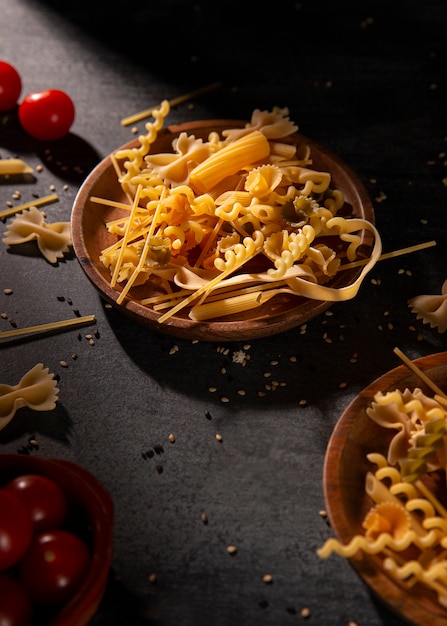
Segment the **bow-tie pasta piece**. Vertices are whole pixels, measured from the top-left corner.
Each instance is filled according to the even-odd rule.
[[[441,290],[441,294],[437,295],[420,295],[412,298],[408,302],[412,312],[416,314],[417,319],[421,320],[432,328],[438,328],[439,333],[444,333],[447,329],[447,278],[443,284]]]
[[[5,384],[0,384],[0,430],[4,428],[12,419],[19,408],[26,406],[36,411],[49,411],[55,408],[59,392],[54,375],[49,373],[49,369],[43,367],[43,364],[39,363],[26,373],[17,385],[13,386]]]
[[[24,211],[16,216],[8,226],[7,233],[3,239],[3,243],[14,245],[34,240],[36,240],[40,251],[47,260],[51,263],[56,263],[58,259],[63,257],[65,253],[69,251],[69,247],[72,243],[69,222],[46,223],[45,215],[35,207],[30,207],[30,209]]]

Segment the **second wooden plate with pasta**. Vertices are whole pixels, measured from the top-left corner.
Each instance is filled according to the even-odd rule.
[[[366,412],[378,392],[383,393],[418,389],[431,398],[436,394],[422,380],[405,365],[401,365],[382,376],[361,392],[351,403],[336,424],[328,445],[324,468],[324,491],[327,510],[335,538],[343,545],[348,545],[355,536],[364,535],[363,522],[373,503],[365,491],[365,477],[374,465],[365,456],[371,453],[387,454],[389,443],[399,430],[395,428],[384,428],[371,419]],[[438,597],[434,590],[421,583],[397,578],[383,567],[383,555],[369,554],[359,549],[349,560],[352,566],[374,594],[399,616],[415,626],[444,626],[447,622],[447,610],[438,601]],[[447,351],[414,360],[414,364],[442,391],[447,392]],[[435,472],[429,483],[439,501],[446,507],[447,494],[444,472]],[[402,553],[402,563],[415,556],[407,551]],[[345,558],[339,554],[333,553],[325,558],[336,559]]]
[[[145,285],[131,288],[124,299],[120,301],[121,285],[111,286],[110,271],[99,261],[102,251],[113,244],[118,238],[107,230],[106,224],[123,216],[123,209],[113,203],[130,203],[119,182],[111,155],[96,166],[81,187],[74,203],[71,222],[74,251],[85,273],[104,299],[136,322],[159,331],[185,338],[212,341],[230,341],[251,339],[276,334],[298,326],[323,312],[330,306],[331,302],[281,293],[253,309],[230,315],[199,321],[190,318],[187,309],[183,309],[165,321],[160,322],[161,314],[151,306],[140,302],[147,296],[151,280]],[[341,216],[359,218],[374,225],[374,215],[371,201],[362,183],[353,171],[338,156],[306,137],[295,133],[294,141],[311,149],[312,169],[331,173],[331,188],[339,189],[344,194],[345,204],[340,212]],[[247,123],[231,120],[208,120],[161,128],[151,149],[151,154],[172,152],[172,141],[183,132],[205,140],[211,131],[219,133],[228,128],[241,128]],[[361,266],[340,272],[327,284],[336,289],[352,284],[361,273]],[[362,242],[358,250],[358,258],[367,259],[373,246],[374,236],[365,229],[361,234]],[[91,201],[95,196],[111,200],[111,205],[101,205]],[[140,140],[134,139],[119,150],[137,148]]]

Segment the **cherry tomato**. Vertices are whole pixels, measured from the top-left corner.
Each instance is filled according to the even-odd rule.
[[[55,89],[49,89],[44,91],[31,93],[25,96],[19,106],[18,113],[20,123],[26,132],[33,137],[39,140],[51,141],[59,139],[65,136],[71,127],[75,116],[75,109],[73,101],[65,92]]]
[[[25,588],[34,601],[47,605],[59,605],[67,602],[77,589],[87,570],[91,559],[89,550],[84,542],[76,535],[68,531],[59,529],[47,532],[35,536],[29,549],[19,564],[19,577]]]
[[[0,61],[0,111],[7,111],[13,108],[16,104],[19,98],[22,88],[22,83],[21,78],[17,70],[10,64],[4,61]]]
[[[30,598],[23,586],[18,580],[11,575],[0,573],[0,622],[1,626],[28,626],[31,624],[32,612],[32,603]]]
[[[29,474],[19,476],[8,482],[5,486],[6,489],[14,493],[22,502],[26,508],[29,514],[33,524],[35,533],[55,529],[61,526],[65,518],[67,510],[67,503],[65,495],[61,487],[51,479],[45,476],[36,474]]]
[[[33,526],[28,512],[21,500],[13,493],[3,488],[0,491],[0,571],[8,569],[17,563],[25,553],[31,543],[33,532]]]

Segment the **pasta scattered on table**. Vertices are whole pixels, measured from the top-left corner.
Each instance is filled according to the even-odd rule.
[[[56,263],[59,258],[63,258],[64,254],[68,252],[72,243],[70,226],[70,222],[64,222],[46,223],[45,214],[33,206],[17,215],[8,225],[6,234],[3,239],[3,243],[11,245],[21,244],[30,241],[36,240],[39,249],[43,256],[51,263]]]
[[[169,101],[164,101],[153,113],[154,121],[146,124],[146,134],[140,136],[137,147],[120,149],[112,155],[112,162],[129,204],[93,197],[90,201],[121,208],[123,216],[107,223],[108,230],[117,240],[101,252],[100,261],[110,271],[112,288],[122,287],[117,299],[118,304],[122,303],[133,286],[148,285],[148,294],[140,302],[160,312],[159,322],[163,322],[186,306],[190,317],[199,320],[232,314],[258,306],[265,300],[264,289],[283,287],[294,295],[318,300],[337,301],[353,298],[367,273],[371,270],[381,254],[381,239],[374,225],[365,219],[338,215],[345,202],[342,191],[331,187],[331,173],[312,170],[312,154],[308,145],[295,145],[293,138],[299,127],[288,118],[288,108],[274,107],[272,111],[254,111],[250,122],[242,128],[229,128],[220,132],[210,131],[206,140],[183,132],[172,141],[172,152],[151,154],[151,149],[170,111]],[[374,240],[373,249],[360,274],[351,284],[337,289],[327,284],[345,264],[360,258],[365,232],[369,232]],[[210,307],[211,298],[218,302]]]
[[[12,386],[5,384],[0,384],[0,430],[4,428],[12,419],[19,408],[26,406],[35,411],[49,411],[55,408],[59,392],[56,381],[53,374],[49,373],[49,369],[42,366],[44,365],[40,363],[36,365],[23,376],[17,385]]]
[[[417,319],[421,320],[432,328],[437,328],[440,333],[444,333],[447,329],[447,278],[442,285],[440,294],[420,295],[412,298],[407,302],[412,312],[416,314]]]

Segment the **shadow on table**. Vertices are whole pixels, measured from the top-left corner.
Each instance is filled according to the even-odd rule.
[[[91,170],[97,165],[101,158],[95,148],[82,138],[72,133],[68,133],[65,137],[55,141],[42,141],[34,139],[23,130],[19,122],[16,109],[5,113],[0,113],[0,145],[14,154],[19,153],[23,155],[36,155],[48,171],[67,182],[80,184]],[[36,182],[37,178],[33,176],[29,183]]]
[[[126,353],[139,368],[165,388],[171,388],[182,394],[208,400],[212,404],[222,405],[222,398],[226,398],[232,407],[252,406],[267,410],[274,406],[292,406],[312,404],[323,410],[343,393],[341,385],[345,383],[357,393],[384,371],[395,366],[395,359],[386,336],[373,334],[362,322],[364,314],[361,307],[347,303],[329,318],[323,315],[310,321],[305,332],[298,328],[261,339],[233,342],[195,342],[142,327],[115,309],[106,309],[107,319],[114,334]],[[355,345],[362,345],[362,352],[373,355],[360,367],[350,362],[354,344],[349,339],[350,333],[355,337]],[[340,324],[348,326],[351,321],[353,329],[344,331],[348,336],[346,341],[338,341]],[[371,318],[375,319],[372,306],[365,303]],[[323,340],[326,333],[329,341]]]
[[[27,407],[23,407],[17,410],[13,418],[0,432],[0,444],[4,444],[16,440],[21,441],[24,436],[29,435],[29,445],[22,448],[17,451],[25,454],[30,452],[39,448],[38,437],[40,434],[59,442],[68,445],[70,442],[70,435],[72,431],[73,423],[71,418],[62,404],[58,402],[54,410],[48,411],[36,411]]]

